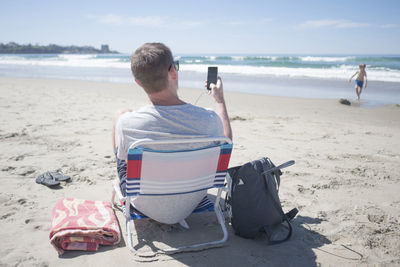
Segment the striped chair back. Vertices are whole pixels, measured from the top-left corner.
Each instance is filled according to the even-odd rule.
[[[180,221],[187,217],[196,207],[204,197],[208,189],[215,187],[223,187],[232,149],[232,144],[225,142],[218,144],[210,141],[215,139],[204,139],[209,141],[214,145],[209,145],[198,148],[182,150],[159,150],[146,148],[150,144],[153,149],[155,141],[144,142],[135,145],[129,149],[127,163],[127,178],[126,195],[132,197],[135,208],[136,208],[149,217],[164,223],[175,223]],[[175,141],[168,141],[170,146]],[[179,143],[183,140],[176,140],[175,143]],[[162,141],[155,142],[163,145]],[[184,141],[188,143],[191,141]]]

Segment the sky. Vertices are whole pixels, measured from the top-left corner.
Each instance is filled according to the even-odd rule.
[[[145,1],[123,0],[107,1],[99,0],[95,1],[13,0],[2,0],[0,4],[0,43],[15,42],[25,44],[91,45],[100,48],[100,44],[108,44],[110,49],[125,53],[131,53],[144,42],[162,42],[171,48],[174,54],[343,54],[400,54],[400,1],[396,0],[363,1],[353,0],[321,0],[265,1],[207,0],[197,1],[149,0]]]

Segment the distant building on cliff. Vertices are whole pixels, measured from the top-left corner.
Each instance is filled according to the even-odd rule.
[[[109,45],[105,44],[101,45],[101,53],[110,53],[111,51],[109,49]]]

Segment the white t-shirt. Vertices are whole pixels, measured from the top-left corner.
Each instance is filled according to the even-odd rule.
[[[213,136],[224,136],[222,121],[214,111],[189,104],[182,104],[184,105],[160,106],[148,105],[136,111],[125,113],[121,116],[117,123],[116,130],[116,134],[118,138],[118,149],[117,156],[119,159],[126,160],[128,150],[130,145],[134,142],[146,138],[154,140],[181,138],[208,137]]]

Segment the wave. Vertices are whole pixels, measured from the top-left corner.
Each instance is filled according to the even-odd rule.
[[[308,56],[303,56],[305,57],[300,57],[298,58],[302,61],[319,62],[344,62],[348,60],[353,60],[356,58],[354,57],[326,57]]]
[[[4,56],[0,56],[0,64],[22,65],[41,66],[48,66],[71,67],[85,67],[116,68],[126,68],[130,66],[129,62],[124,61],[117,57],[104,57],[96,55],[66,55],[62,54],[60,55],[27,56],[10,56],[8,55]]]
[[[340,67],[322,68],[317,69],[315,68],[301,68],[279,67],[262,67],[246,66],[222,65],[218,67],[219,73],[246,75],[254,75],[258,76],[263,75],[267,75],[279,77],[298,78],[307,78],[330,79],[342,79],[346,80],[358,70],[357,67],[342,65]],[[367,70],[368,76],[368,80],[391,82],[400,82],[400,71],[386,68],[372,68]],[[185,71],[201,72],[206,73],[208,65],[192,65],[182,65],[180,70]]]
[[[182,71],[188,71],[205,73],[209,65],[215,65],[219,67],[219,72],[223,73],[239,75],[267,75],[281,77],[302,77],[324,79],[347,79],[358,70],[356,62],[364,58],[367,65],[368,80],[391,82],[400,82],[400,59],[398,56],[384,57],[326,56],[268,56],[264,55],[256,56],[243,56],[239,55],[231,56],[214,56],[179,56],[175,58],[181,61],[180,67]],[[1,66],[14,65],[35,66],[97,68],[124,69],[130,69],[130,60],[129,55],[124,54],[120,55],[80,55],[55,54],[40,54],[38,55],[0,55],[0,62]]]
[[[241,63],[245,65],[261,65],[268,66],[269,64],[294,65],[292,66],[305,65],[313,65],[320,66],[326,64],[339,64],[349,62],[358,65],[357,61],[358,59],[354,56],[335,56],[337,57],[329,56],[252,56],[236,55],[234,56],[180,56],[179,59],[184,63],[199,63],[220,64],[224,64],[228,65]],[[366,60],[361,60],[362,62]]]

